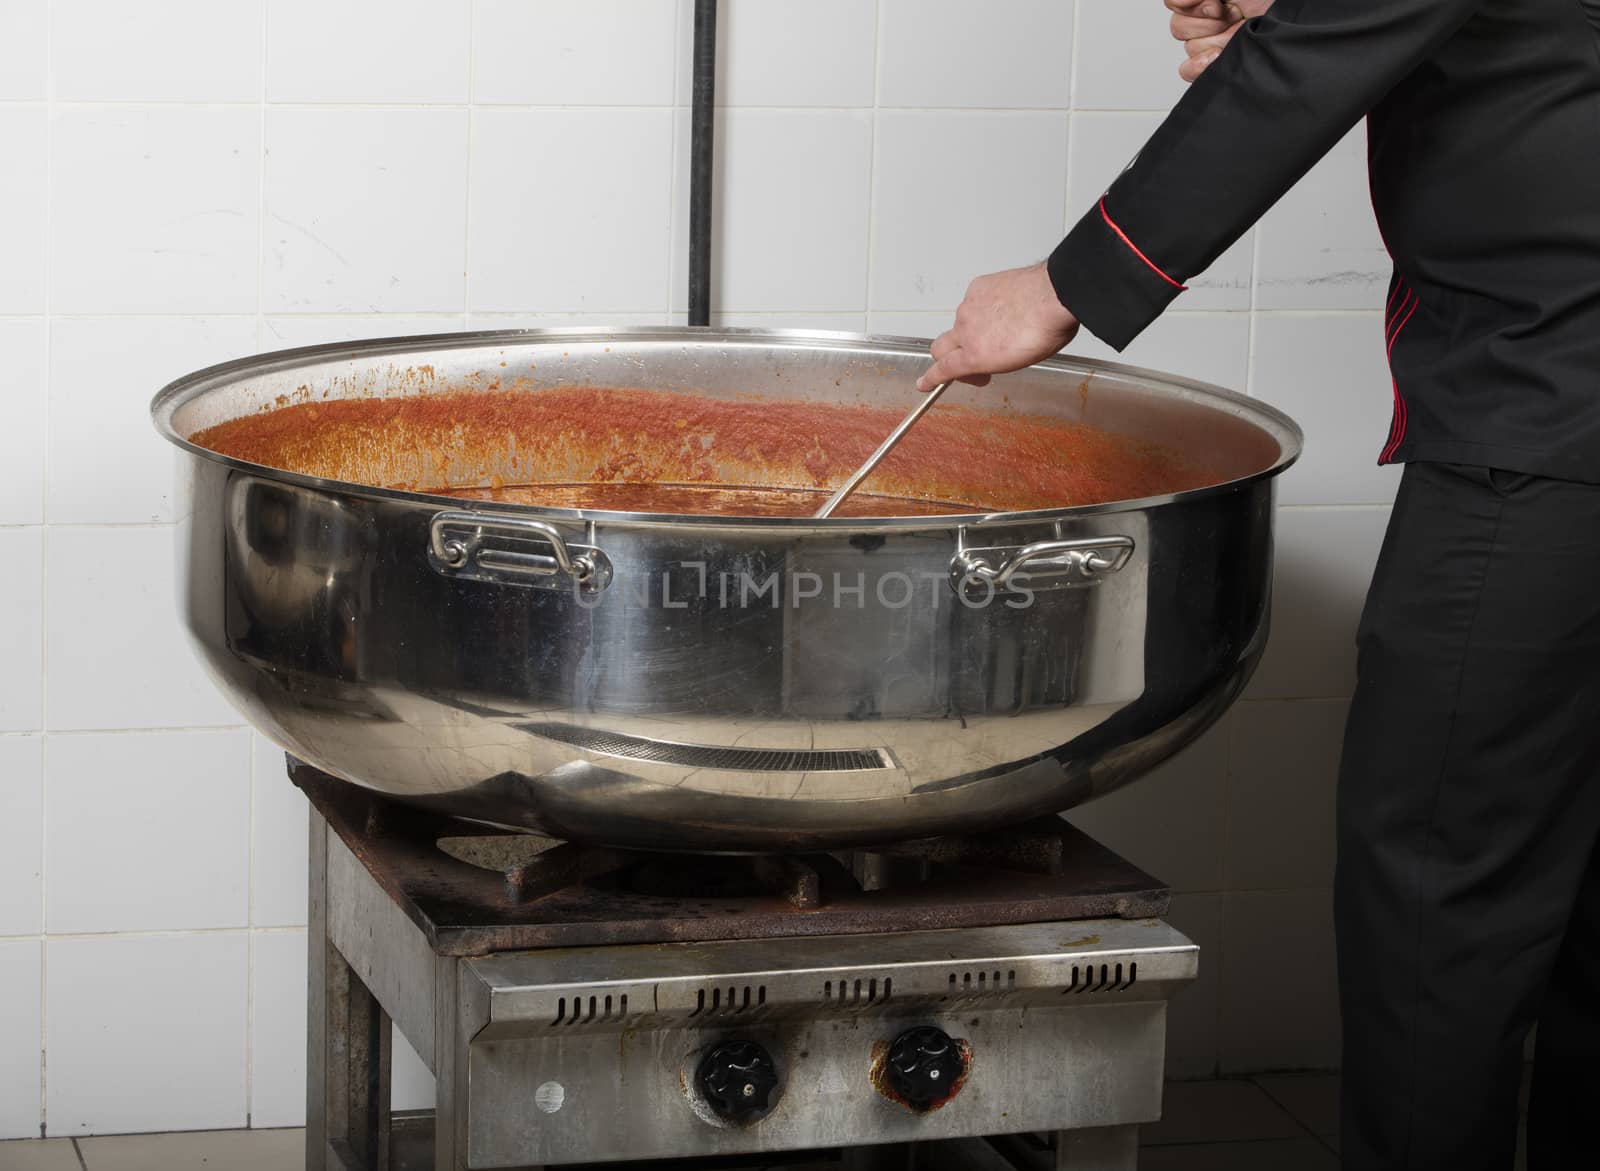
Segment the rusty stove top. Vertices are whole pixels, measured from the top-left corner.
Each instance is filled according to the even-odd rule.
[[[291,760],[289,775],[384,890],[423,931],[437,954],[463,956],[532,948],[868,933],[1114,917],[1159,917],[1167,911],[1170,890],[1057,816],[1046,817],[1003,831],[959,837],[926,839],[849,853],[753,857],[711,857],[600,849],[538,837],[409,807]]]

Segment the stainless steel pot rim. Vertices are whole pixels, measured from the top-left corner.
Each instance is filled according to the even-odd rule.
[[[928,340],[894,335],[869,335],[838,331],[646,326],[585,326],[541,329],[455,332],[328,343],[254,355],[203,368],[167,384],[152,400],[151,413],[157,431],[172,444],[198,457],[307,489],[458,510],[633,527],[694,527],[698,530],[778,531],[796,535],[812,531],[930,531],[955,527],[1047,524],[1076,518],[1135,511],[1232,492],[1277,475],[1298,461],[1304,434],[1289,416],[1261,401],[1209,383],[1099,359],[1055,356],[1035,368],[1093,375],[1098,373],[1153,383],[1245,419],[1266,431],[1279,444],[1279,459],[1251,475],[1184,492],[1059,509],[886,518],[738,517],[624,512],[471,501],[318,477],[236,459],[196,444],[177,432],[172,418],[185,403],[242,377],[291,369],[316,361],[393,357],[413,352],[477,348],[499,344],[620,341],[691,341],[699,345],[773,343],[900,356],[927,352]]]

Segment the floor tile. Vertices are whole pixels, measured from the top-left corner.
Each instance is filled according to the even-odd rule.
[[[1220,1080],[1207,1082],[1169,1083],[1166,1088],[1161,1121],[1142,1128],[1141,1141],[1147,1145],[1210,1143],[1295,1138],[1305,1138],[1305,1130],[1258,1087],[1248,1081]]]
[[[88,1171],[300,1171],[304,1166],[304,1130],[295,1128],[268,1130],[236,1130],[97,1137],[78,1140]]]
[[[1139,1163],[1140,1171],[1337,1171],[1340,1162],[1325,1146],[1315,1140],[1308,1139],[1293,1141],[1270,1141],[1168,1146],[1143,1150]]]
[[[8,1171],[80,1171],[80,1166],[70,1138],[0,1141],[0,1167]]]
[[[1272,1099],[1307,1129],[1317,1135],[1333,1135],[1339,1130],[1339,1087],[1337,1073],[1261,1076],[1253,1079]]]

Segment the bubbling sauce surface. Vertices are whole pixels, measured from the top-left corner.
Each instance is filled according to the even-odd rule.
[[[709,396],[637,389],[570,386],[300,402],[221,423],[190,437],[199,445],[248,462],[335,480],[485,501],[618,511],[735,516],[808,516],[858,467],[902,418],[907,403],[889,407]],[[1216,474],[1176,450],[1056,417],[940,404],[917,423],[840,514],[854,516],[911,516],[1058,508],[1156,496],[1214,484]]]
[[[832,494],[825,489],[674,484],[592,483],[551,485],[545,484],[444,489],[434,494],[468,500],[562,508],[604,510],[622,512],[739,517],[803,517],[813,515]],[[949,515],[974,511],[971,504],[882,495],[858,490],[840,504],[833,516],[862,518]]]

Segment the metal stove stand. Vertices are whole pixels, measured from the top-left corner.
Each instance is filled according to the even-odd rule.
[[[1019,1167],[1130,1171],[1137,1166],[1137,1127],[1160,1116],[1167,998],[1197,972],[1198,948],[1163,922],[1167,890],[1057,817],[1001,834],[925,841],[876,851],[773,859],[691,859],[587,849],[412,810],[291,761],[291,775],[311,800],[307,1167],[316,1171],[540,1169],[607,1163],[626,1167],[749,1168],[821,1162],[859,1171]],[[391,1020],[437,1077],[437,1106],[431,1117],[391,1117],[389,1098]]]

